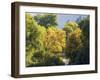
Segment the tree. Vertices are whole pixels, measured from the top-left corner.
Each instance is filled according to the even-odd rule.
[[[38,23],[34,20],[33,16],[29,15],[31,14],[26,13],[25,17],[26,15],[26,65],[27,67],[34,66],[43,66],[54,65],[65,64],[62,62],[62,58],[61,55],[55,54],[57,52],[62,52],[65,47],[65,43],[66,39],[65,41],[66,37],[65,39],[66,34],[65,36],[65,31],[52,27],[47,28],[47,29],[43,26],[36,24]]]
[[[75,22],[70,22],[66,23],[63,29],[65,32],[66,30],[66,41],[67,39],[66,44],[67,47],[66,48],[66,53],[65,53],[67,58],[70,58],[70,63],[73,64],[74,63],[78,53],[79,53],[79,49],[80,50],[82,46],[82,42],[81,37],[82,33],[81,29],[80,29],[78,24]]]
[[[66,35],[65,31],[64,31],[60,29],[58,29],[54,27],[51,27],[47,28],[46,32],[47,30],[45,37],[45,65],[60,65],[64,64],[62,54],[66,46]]]
[[[70,64],[80,64],[75,62],[79,61],[75,59],[81,57],[78,55],[82,54],[79,52],[83,45],[81,38],[81,36],[82,32],[80,28],[77,28],[76,30],[70,33],[69,34],[69,40],[68,45],[66,51],[66,55],[69,59],[70,57]]]
[[[66,23],[65,24],[63,30],[67,32],[65,33],[69,33],[77,29],[79,26],[76,22],[68,22]]]
[[[70,63],[68,64],[89,64],[89,17],[87,17],[83,19],[78,23],[79,24],[75,23],[72,25],[71,26],[70,23],[66,23],[66,25],[64,29],[66,31],[67,39],[67,44],[66,53],[66,57],[70,58]],[[68,26],[68,24],[69,26],[70,24],[69,28]],[[74,30],[73,27],[74,25],[74,27]]]
[[[44,47],[44,42],[43,44],[44,40],[44,35],[46,31],[47,30],[43,27],[38,25],[31,15],[26,13],[26,66],[28,66],[34,63],[34,60],[33,62],[32,57],[35,53],[40,52],[42,51]]]
[[[48,13],[49,14],[39,14],[35,16],[34,17],[35,20],[38,24],[47,28],[51,26],[55,27],[56,26],[57,26],[56,18],[56,14],[52,14]]]
[[[82,64],[89,64],[89,54],[90,56],[89,51],[89,29],[90,25],[89,22],[90,24],[89,20],[89,16],[88,16],[82,20],[78,23],[81,27],[80,27],[82,31],[82,35],[81,39],[83,44],[83,46],[80,51],[81,55],[79,59],[79,62]]]
[[[70,52],[74,52],[78,50],[78,48],[79,50],[82,45],[81,36],[81,32],[82,32],[80,28],[77,28],[77,29],[69,34],[69,44],[68,48]]]
[[[75,22],[70,21],[70,22],[65,23],[63,30],[66,32],[66,41],[67,39],[66,44],[68,47],[69,45],[69,34],[74,31],[80,26]]]
[[[46,42],[45,40],[45,46],[46,50],[49,50],[50,52],[59,53],[60,52],[61,53],[66,46],[66,34],[64,30],[63,32],[63,30],[52,27],[49,27],[47,30],[46,37],[45,38]]]

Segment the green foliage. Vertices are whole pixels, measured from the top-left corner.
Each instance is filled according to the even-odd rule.
[[[26,66],[35,66],[42,65],[40,66],[44,65],[54,65],[54,62],[57,61],[55,65],[60,64],[62,64],[62,62],[60,58],[58,57],[62,57],[57,54],[56,54],[56,58],[54,54],[57,53],[58,51],[58,53],[62,52],[65,47],[66,40],[65,36],[66,37],[65,31],[58,29],[55,27],[50,27],[46,29],[45,27],[38,25],[36,21],[34,19],[30,14],[26,14]],[[49,61],[49,64],[48,63]]]
[[[89,64],[89,17],[87,17],[85,18],[78,23],[79,27],[74,30],[75,31],[68,33],[70,34],[67,34],[69,38],[68,42],[69,41],[67,44],[69,44],[66,50],[66,56],[69,57],[70,57],[70,63],[68,64]]]
[[[77,29],[69,34],[69,44],[68,48],[70,51],[71,52],[78,51],[76,50],[80,49],[81,45],[82,47],[81,36],[81,32],[80,28],[77,28]]]
[[[26,20],[26,65],[27,67],[34,66],[44,66],[61,65],[65,65],[64,61],[62,60],[65,58],[70,60],[69,64],[88,64],[89,62],[89,17],[85,18],[78,23],[74,22],[69,22],[65,23],[63,30],[56,27],[54,26],[57,26],[56,19],[56,15],[54,14],[41,14],[34,16],[31,15],[27,13],[25,14]]]
[[[80,50],[81,55],[79,59],[80,63],[82,64],[86,63],[84,64],[89,64],[89,25],[90,27],[89,22],[89,16],[85,18],[78,23],[81,27],[82,33],[81,39],[83,44],[83,46]]]
[[[69,23],[65,23],[63,30],[67,32],[65,33],[69,33],[73,31],[78,28],[78,24],[75,22],[67,22]]]
[[[45,39],[44,35],[46,31],[47,30],[43,27],[37,24],[34,19],[33,19],[31,15],[27,14],[26,15],[26,64],[28,65],[29,64],[33,64],[33,63],[32,59],[31,59],[35,52],[39,52],[39,51],[43,50],[44,46],[44,42],[43,44],[44,40],[44,37]]]
[[[63,29],[66,33],[66,37],[67,43],[66,41],[67,47],[68,50],[67,51],[69,50],[70,52],[75,50],[79,49],[79,48],[81,44],[81,34],[82,32],[80,28],[79,28],[77,23],[75,22],[70,22],[66,23],[64,28]]]
[[[49,27],[47,30],[46,38],[44,39],[46,39],[45,44],[46,51],[47,50],[51,51],[49,52],[54,52],[54,53],[58,52],[58,53],[63,51],[64,47],[65,49],[66,41],[66,37],[65,39],[66,35],[64,30],[63,32],[63,30],[52,27]]]
[[[69,58],[70,58],[70,63],[72,64],[74,60],[75,62],[76,55],[78,54],[78,50],[80,50],[82,48],[83,44],[81,38],[82,34],[82,30],[80,29],[78,24],[75,22],[69,22],[65,24],[65,26],[63,30],[67,31],[66,32],[67,37],[66,41],[67,39],[66,45],[67,43],[66,52],[66,57]]]
[[[47,13],[49,14],[39,14],[35,16],[34,17],[34,18],[38,24],[47,28],[51,26],[55,27],[57,24],[56,19],[56,15],[55,14],[51,14]]]

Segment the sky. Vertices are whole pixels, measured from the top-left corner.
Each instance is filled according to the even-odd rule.
[[[63,28],[65,23],[71,21],[77,21],[78,19],[82,19],[88,16],[89,15],[83,15],[79,14],[81,15],[77,14],[57,14],[57,25],[58,23],[57,27],[61,29]],[[43,13],[29,13],[33,16],[34,16],[38,14],[43,14]],[[44,13],[44,15],[45,14],[47,13]]]
[[[89,15],[82,15],[70,14],[58,14],[57,17],[57,23],[59,28],[63,28],[65,23],[71,21],[77,21],[78,19],[82,19],[88,16]]]

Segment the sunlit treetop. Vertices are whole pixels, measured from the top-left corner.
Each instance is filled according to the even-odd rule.
[[[69,33],[77,29],[79,25],[75,22],[70,21],[70,22],[65,23],[63,30],[67,31],[65,32],[68,33]]]

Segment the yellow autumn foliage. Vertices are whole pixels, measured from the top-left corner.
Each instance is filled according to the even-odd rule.
[[[81,34],[81,30],[82,29],[78,28],[77,29],[70,33],[69,34],[69,47],[71,51],[73,51],[78,50],[81,46],[82,45],[81,36],[82,32]]]
[[[66,46],[66,34],[64,30],[63,32],[63,30],[52,27],[49,27],[47,30],[46,36],[45,40],[46,40],[45,42],[45,46],[47,50],[50,50],[52,52],[62,52],[62,51]]]

